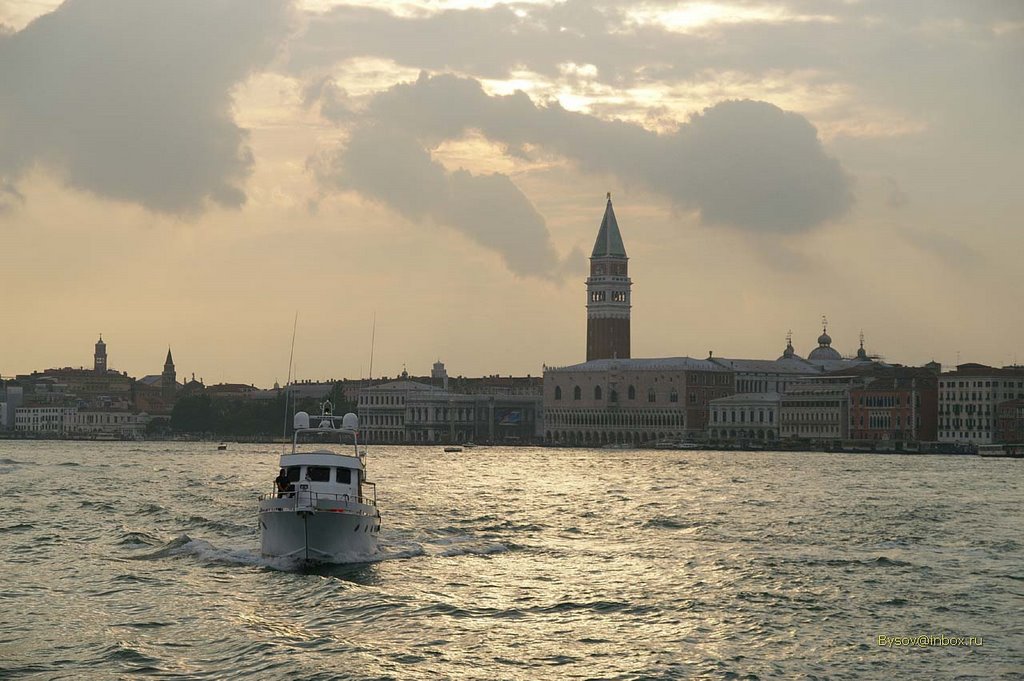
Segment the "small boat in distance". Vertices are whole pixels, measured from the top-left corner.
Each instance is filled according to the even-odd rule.
[[[221,442],[217,447],[218,452],[219,451],[226,451],[227,449],[227,444],[223,442]]]
[[[358,447],[358,417],[350,412],[342,418],[333,416],[330,402],[325,402],[315,427],[311,426],[310,415],[301,411],[295,414],[292,452],[280,457],[280,471],[273,491],[259,497],[259,520],[262,553],[267,556],[296,558],[308,563],[344,563],[369,561],[376,553],[381,520],[376,500],[375,485],[366,480],[365,452]]]
[[[447,446],[443,448],[445,453],[455,453],[462,452],[464,449],[460,446]]]

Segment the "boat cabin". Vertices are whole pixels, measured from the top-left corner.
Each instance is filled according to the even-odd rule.
[[[312,492],[316,498],[332,498],[342,501],[376,502],[366,499],[365,488],[374,484],[365,481],[365,466],[362,454],[358,449],[358,420],[354,414],[347,414],[343,417],[334,417],[327,408],[325,413],[315,418],[320,420],[314,428],[311,424],[309,414],[300,411],[295,415],[292,453],[281,456],[277,491],[280,496],[293,496],[297,493]],[[340,427],[335,421],[341,421]]]

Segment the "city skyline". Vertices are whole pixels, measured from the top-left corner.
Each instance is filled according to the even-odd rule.
[[[287,380],[292,320],[299,313],[293,373],[297,378],[357,378],[369,374],[371,329],[376,315],[374,374],[425,373],[439,357],[453,375],[540,374],[544,365],[572,365],[584,359],[586,260],[610,190],[631,261],[633,357],[778,357],[790,330],[800,355],[814,347],[824,313],[837,350],[852,355],[863,331],[868,350],[904,364],[978,362],[995,366],[1017,363],[1024,322],[1015,301],[1024,276],[1018,260],[1024,199],[1015,187],[1024,140],[1016,117],[1024,100],[1019,65],[1024,52],[1024,10],[1012,3],[780,3],[771,8],[746,2],[632,6],[615,3],[411,3],[398,15],[379,3],[263,3],[255,13],[244,3],[32,3],[14,0],[0,10],[0,77],[14,85],[0,95],[0,116],[9,130],[0,146],[0,246],[7,257],[4,316],[10,322],[0,369],[5,376],[57,367],[91,365],[90,349],[101,331],[110,346],[110,367],[137,377],[158,373],[170,345],[181,375],[267,386]]]

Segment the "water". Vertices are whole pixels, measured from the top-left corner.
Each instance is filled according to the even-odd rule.
[[[479,448],[454,455],[432,448],[371,448],[369,463],[382,509],[381,561],[306,570],[259,556],[255,496],[272,485],[279,447],[235,444],[218,453],[215,444],[2,442],[0,446],[0,678],[105,679],[144,676],[177,679],[539,679],[1024,678],[1023,462],[964,457]],[[983,646],[914,648],[878,646],[878,636],[980,636]]]

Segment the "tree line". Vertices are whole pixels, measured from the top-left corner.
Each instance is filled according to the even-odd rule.
[[[306,411],[312,415],[320,414],[323,400],[314,398],[298,399],[288,395],[288,407],[286,412],[285,402],[286,396],[282,394],[273,399],[213,399],[205,393],[180,397],[177,401],[169,419],[153,419],[146,430],[151,435],[189,435],[247,437],[280,437],[283,433],[292,434],[292,417],[296,411]],[[344,401],[339,386],[335,386],[329,396],[336,415],[356,411],[356,403]]]

